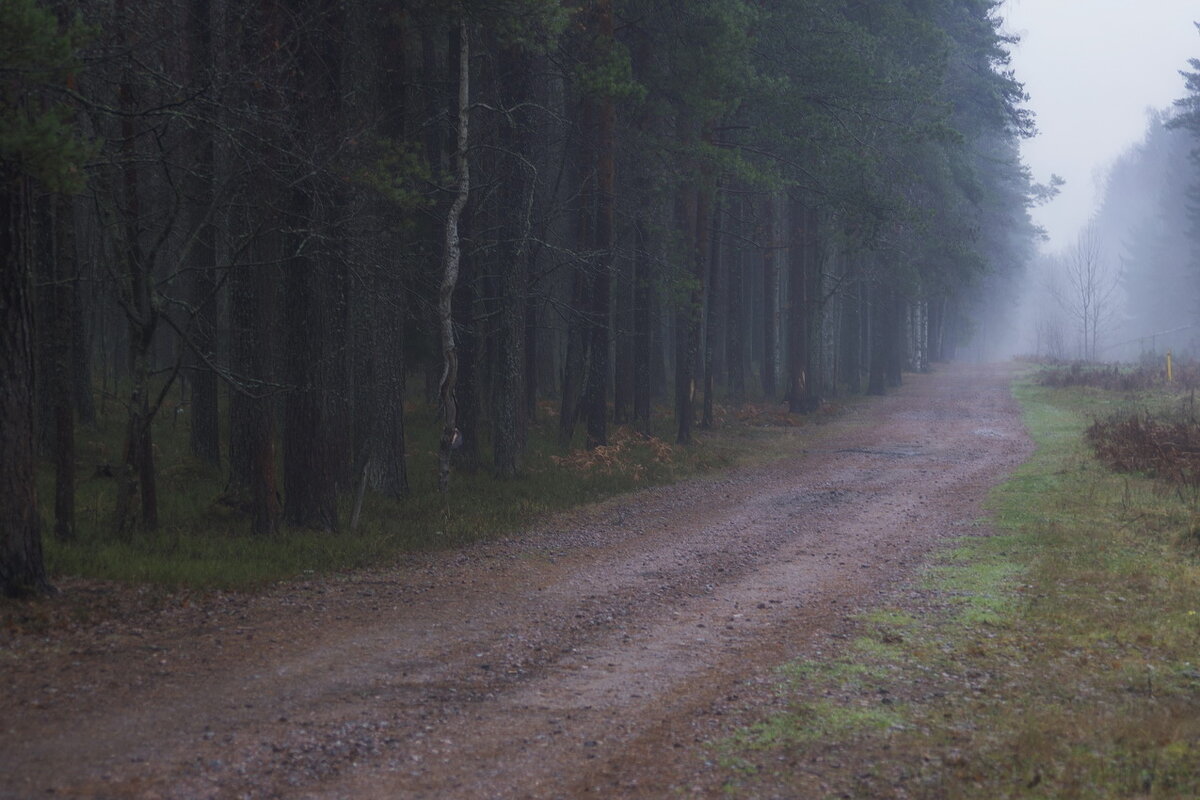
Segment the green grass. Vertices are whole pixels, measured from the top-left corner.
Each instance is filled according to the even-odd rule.
[[[788,707],[716,744],[730,796],[1009,798],[1200,798],[1200,554],[1195,503],[1143,477],[1115,475],[1094,461],[1081,435],[1093,416],[1132,406],[1168,408],[1182,399],[1162,392],[1130,396],[1085,389],[1054,390],[1023,382],[1014,387],[1038,447],[1033,457],[989,497],[987,524],[949,544],[917,582],[928,598],[919,610],[900,605],[875,609],[858,620],[859,638],[829,661],[804,661],[781,668],[779,690]]]
[[[271,537],[251,536],[247,516],[219,502],[226,484],[223,472],[195,461],[188,452],[188,419],[166,406],[154,425],[160,525],[155,532],[137,532],[124,541],[113,534],[116,481],[97,467],[120,463],[124,425],[119,405],[110,401],[98,427],[77,429],[77,536],[73,542],[58,542],[52,535],[53,472],[44,464],[39,477],[47,567],[54,578],[73,576],[182,588],[250,589],[300,575],[385,565],[407,553],[455,547],[515,532],[545,514],[600,500],[648,486],[668,483],[752,461],[780,457],[794,451],[802,437],[811,437],[817,419],[778,419],[770,408],[748,417],[738,409],[719,410],[725,419],[716,431],[699,431],[694,446],[674,447],[669,412],[657,410],[653,439],[645,440],[627,429],[611,428],[612,448],[590,455],[580,449],[564,457],[557,445],[557,419],[546,406],[531,427],[523,474],[516,479],[497,479],[485,465],[475,469],[455,468],[447,496],[436,491],[438,423],[430,410],[417,408],[407,414],[410,494],[400,502],[367,492],[359,529],[347,531],[353,500],[349,489],[339,497],[340,531],[332,533],[286,529]],[[481,459],[491,456],[486,434],[480,444]]]
[[[844,737],[871,731],[885,731],[901,724],[902,717],[898,710],[874,707],[854,707],[831,701],[815,701],[799,704],[788,713],[776,715],[748,727],[738,737],[738,743],[745,748],[763,750],[826,740],[832,737]]]

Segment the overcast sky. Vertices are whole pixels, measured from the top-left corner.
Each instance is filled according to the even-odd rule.
[[[1200,0],[1006,0],[1002,12],[1006,32],[1019,35],[1023,41],[1013,51],[1013,65],[1031,97],[1028,106],[1037,113],[1038,137],[1023,144],[1024,157],[1036,181],[1045,182],[1053,171],[1068,180],[1059,198],[1034,212],[1035,220],[1048,230],[1052,251],[1071,244],[1099,202],[1098,184],[1108,167],[1120,154],[1143,138],[1148,108],[1165,108],[1185,92],[1180,70],[1187,68],[1187,59],[1200,56],[1200,35],[1192,23],[1200,20]]]

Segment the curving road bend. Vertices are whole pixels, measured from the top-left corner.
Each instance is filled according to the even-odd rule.
[[[980,515],[984,494],[1033,450],[1009,391],[1012,366],[955,365],[909,379],[896,394],[859,407],[821,429],[807,451],[778,462],[632,495],[550,519],[534,531],[501,542],[410,560],[399,567],[286,586],[263,596],[167,608],[135,622],[108,620],[48,638],[2,635],[0,648],[0,798],[539,798],[719,793],[705,781],[706,739],[721,732],[723,707],[744,702],[749,684],[767,680],[775,666],[819,646],[856,609],[868,608],[916,570],[940,542],[965,532]]]

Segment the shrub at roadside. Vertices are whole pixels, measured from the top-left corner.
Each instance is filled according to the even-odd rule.
[[[1175,421],[1158,419],[1147,413],[1118,415],[1094,422],[1084,433],[1099,459],[1117,472],[1141,472],[1174,485],[1195,487],[1200,485],[1200,421],[1189,419]]]
[[[1125,367],[1118,365],[1088,365],[1077,362],[1067,366],[1058,366],[1045,369],[1037,375],[1036,381],[1039,385],[1055,388],[1088,387],[1110,391],[1127,392],[1143,391],[1171,386],[1187,391],[1200,386],[1200,363],[1192,361],[1176,361],[1173,366],[1173,380],[1168,384],[1165,364],[1142,365],[1134,367]]]

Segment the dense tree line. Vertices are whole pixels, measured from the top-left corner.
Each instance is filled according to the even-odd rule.
[[[1177,101],[1163,132],[1158,124],[1152,124],[1147,143],[1148,150],[1169,150],[1170,174],[1164,182],[1161,200],[1157,205],[1160,210],[1159,228],[1155,230],[1152,222],[1147,226],[1149,230],[1138,231],[1140,250],[1147,262],[1156,257],[1162,258],[1168,272],[1162,278],[1180,287],[1188,305],[1187,324],[1194,324],[1200,298],[1193,280],[1200,261],[1200,58],[1189,59],[1189,69],[1182,71],[1186,89],[1185,95]],[[1199,339],[1193,329],[1186,341],[1196,350]],[[1156,234],[1168,240],[1162,244],[1153,239]],[[1161,144],[1157,149],[1152,146],[1156,141]],[[1156,246],[1160,247],[1159,253],[1153,251]],[[1188,151],[1185,157],[1182,151],[1186,147]]]
[[[186,390],[194,456],[226,469],[228,497],[258,534],[289,526],[338,529],[338,492],[407,493],[404,398],[418,396],[441,413],[441,485],[452,492],[451,466],[519,475],[527,425],[553,399],[562,447],[604,445],[613,422],[645,428],[659,403],[671,403],[678,442],[713,424],[715,398],[769,397],[802,414],[841,392],[884,392],[910,371],[950,357],[1017,281],[1036,234],[1026,211],[1038,192],[1018,160],[1017,140],[1033,132],[993,0],[413,0],[402,2],[308,0],[7,1],[0,6],[1,123],[4,284],[2,370],[4,542],[0,587],[11,594],[43,586],[31,475],[37,447],[58,465],[55,535],[73,536],[72,425],[93,419],[93,386],[120,392],[127,419],[114,535],[157,526],[153,423],[171,393]]]
[[[1195,326],[1200,290],[1193,276],[1196,252],[1189,210],[1191,188],[1199,176],[1188,155],[1191,144],[1186,132],[1172,126],[1173,113],[1156,111],[1150,115],[1145,139],[1118,158],[1109,173],[1103,198],[1092,225],[1114,274],[1119,275],[1123,305],[1120,325],[1110,332],[1111,356],[1160,355],[1170,349],[1180,356],[1196,350],[1197,333]]]

